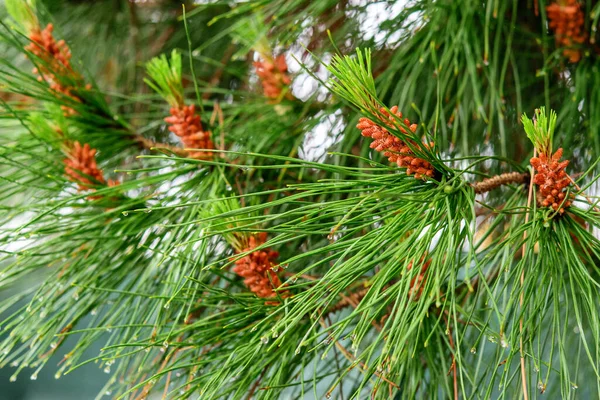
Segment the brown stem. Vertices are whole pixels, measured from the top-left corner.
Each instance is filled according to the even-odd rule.
[[[356,307],[360,301],[364,298],[370,288],[365,288],[355,292],[345,295],[341,293],[342,299],[327,310],[328,315],[329,314],[333,313],[350,306]]]
[[[179,156],[184,157],[189,157],[189,152],[184,149],[164,143],[156,142],[150,139],[144,137],[140,135],[133,136],[133,140],[139,144],[142,148],[149,149],[164,149],[169,151]]]
[[[459,399],[458,392],[457,373],[456,362],[454,354],[453,353],[452,358],[451,368],[453,375],[453,384],[454,396],[454,400],[458,400]],[[446,317],[443,318],[445,319],[448,326],[448,331],[447,333],[449,341],[449,344],[453,352],[455,352],[455,348],[454,343],[452,336],[452,330]]]
[[[512,172],[510,173],[505,173],[485,179],[483,181],[470,184],[474,189],[476,194],[485,193],[504,185],[513,184],[519,184],[526,183],[530,177],[529,173]]]
[[[268,366],[264,368],[263,369],[260,375],[253,385],[250,389],[246,398],[246,400],[251,400],[253,396],[260,384],[264,376],[268,369]]]

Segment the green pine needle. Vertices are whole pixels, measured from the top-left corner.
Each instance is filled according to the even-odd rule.
[[[533,120],[529,119],[525,113],[522,116],[521,120],[528,138],[530,139],[538,153],[541,154],[551,155],[552,151],[552,144],[557,118],[556,112],[550,109],[549,116],[546,115],[545,107],[541,107],[535,110],[535,115]]]
[[[371,57],[371,49],[362,50],[357,48],[355,57],[335,55],[332,60],[331,65],[327,66],[328,69],[336,79],[332,79],[330,85],[331,89],[334,93],[358,107],[363,113],[372,114],[377,114],[380,107],[372,74]]]
[[[182,61],[181,54],[176,50],[172,50],[170,62],[165,54],[154,58],[146,64],[146,70],[150,79],[146,78],[143,81],[158,93],[173,107],[179,107],[184,104],[184,100],[182,80]]]
[[[5,0],[4,3],[9,14],[14,20],[28,31],[28,32],[35,28],[39,26],[38,20],[34,10],[36,9],[36,0]]]

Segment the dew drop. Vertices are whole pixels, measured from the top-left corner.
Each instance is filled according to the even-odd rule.
[[[38,377],[36,373],[35,373],[31,375],[30,378],[32,380],[37,380],[37,376]]]
[[[330,392],[327,392],[325,395],[326,398],[329,399],[333,396],[332,395]]]
[[[267,344],[269,342],[269,338],[267,336],[263,336],[262,338],[261,336],[261,340],[260,338],[262,344]]]
[[[166,341],[163,342],[163,346],[166,350],[169,346],[169,343]]]
[[[501,341],[501,347],[506,348],[508,347],[508,344],[504,338],[502,338]]]
[[[12,375],[9,379],[10,382],[15,382],[17,380],[17,376],[16,375]]]
[[[232,186],[228,184],[227,184],[225,188],[227,191],[232,191]]]
[[[472,347],[470,350],[470,351],[472,354],[476,354],[477,351],[475,347]]]
[[[145,213],[149,214],[150,213],[152,212],[152,209],[148,209],[144,211],[146,212]]]
[[[256,326],[252,327],[251,332],[255,332],[257,330],[257,326],[255,325]]]
[[[97,315],[97,308],[96,310],[95,308],[91,310],[90,314],[93,316]]]
[[[164,304],[163,308],[165,309],[169,309],[170,307],[170,302],[166,302],[168,303]]]
[[[80,300],[79,299],[79,294],[80,293],[77,292],[73,293],[72,298],[76,301]]]
[[[57,345],[57,344],[58,343],[54,342],[50,344],[50,346],[52,349],[56,349]]]
[[[58,371],[56,374],[55,372],[54,378],[56,379],[60,379],[61,375],[60,371],[59,373]]]
[[[122,214],[124,216],[128,216],[129,214],[129,212],[125,211],[123,211]]]
[[[108,374],[112,371],[111,370],[110,366],[106,366],[103,371],[104,371],[104,373]]]
[[[109,396],[113,393],[109,390],[107,390],[106,392],[105,390],[105,395],[108,396]]]
[[[576,384],[574,384],[570,387],[574,390],[578,389],[578,385]]]

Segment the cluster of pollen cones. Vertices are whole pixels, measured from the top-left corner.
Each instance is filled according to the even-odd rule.
[[[238,275],[244,278],[244,282],[249,289],[259,297],[264,298],[271,298],[276,296],[274,289],[281,286],[281,282],[273,268],[276,264],[276,260],[279,254],[267,248],[266,249],[254,250],[259,246],[266,242],[267,235],[265,231],[249,238],[248,247],[237,252],[249,254],[235,261],[234,271]]]
[[[211,157],[213,153],[209,150],[214,149],[214,145],[211,139],[211,132],[203,130],[201,123],[200,116],[196,114],[195,104],[187,106],[183,105],[178,107],[172,107],[170,110],[170,116],[165,118],[164,121],[169,124],[169,130],[179,137],[182,143],[186,148],[199,149],[203,149],[203,151],[190,151],[189,154],[192,158],[206,158]]]
[[[360,118],[357,128],[361,130],[363,136],[372,138],[373,140],[370,147],[383,154],[391,162],[396,163],[399,167],[406,168],[406,175],[414,174],[415,178],[420,179],[426,177],[433,177],[435,172],[434,168],[429,162],[414,156],[407,142],[413,143],[409,138],[403,140],[391,134],[381,123],[377,123],[367,118]],[[406,129],[398,122],[397,118],[401,120],[403,114],[398,111],[398,107],[394,106],[390,110],[393,115],[383,108],[379,109],[387,119],[381,122],[389,127],[392,127],[406,134]],[[417,128],[417,124],[411,124],[407,118],[402,121],[414,133]]]
[[[291,79],[288,74],[288,67],[284,55],[282,54],[271,60],[258,61],[254,62],[256,72],[262,83],[263,91],[265,96],[272,99],[278,99],[281,95],[282,91],[291,83]]]
[[[541,206],[546,207],[550,207],[562,215],[566,208],[571,205],[571,201],[566,198],[565,190],[570,183],[570,180],[564,169],[569,165],[569,160],[560,161],[563,151],[561,147],[552,155],[540,154],[540,157],[533,157],[530,161],[536,172],[534,176],[534,182],[539,188],[538,198]]]
[[[560,0],[548,5],[546,9],[549,22],[549,26],[555,33],[556,45],[562,47],[570,47],[574,45],[586,43],[587,35],[584,29],[585,17],[580,5],[577,0]],[[578,49],[567,48],[563,50],[563,55],[569,58],[569,61],[575,63],[581,59],[581,51]]]
[[[78,189],[82,191],[89,190],[95,190],[96,185],[116,186],[119,182],[111,180],[106,181],[102,171],[98,168],[95,156],[98,150],[90,148],[89,144],[82,145],[76,141],[73,146],[67,158],[64,159],[65,173],[70,180],[78,184]]]
[[[24,48],[33,54],[43,61],[44,65],[34,68],[33,72],[38,75],[38,80],[48,80],[53,90],[71,98],[76,101],[82,101],[73,93],[74,88],[66,85],[62,83],[60,77],[70,76],[74,78],[78,78],[78,76],[73,70],[70,63],[71,53],[64,40],[56,41],[53,35],[53,25],[49,24],[42,30],[35,28],[31,31],[29,36],[31,43]],[[63,110],[67,114],[73,114],[74,110],[63,106]]]

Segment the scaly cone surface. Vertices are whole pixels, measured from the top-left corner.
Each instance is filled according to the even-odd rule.
[[[281,286],[281,282],[273,268],[276,264],[276,260],[279,255],[278,252],[267,249],[254,250],[259,246],[266,242],[267,232],[262,232],[255,236],[250,236],[247,248],[239,250],[238,253],[243,253],[250,252],[249,254],[235,261],[235,266],[232,271],[244,278],[244,282],[252,292],[254,292],[258,297],[265,298],[271,298],[277,296],[273,289]]]
[[[534,183],[539,186],[540,202],[543,207],[550,207],[562,214],[571,205],[571,201],[566,198],[565,188],[570,184],[570,180],[566,174],[565,169],[570,162],[567,160],[560,162],[564,149],[559,148],[553,155],[549,157],[545,154],[540,154],[540,157],[534,157],[529,161],[536,171],[534,178]]]
[[[406,168],[406,175],[414,174],[415,178],[420,179],[427,177],[433,177],[435,172],[434,167],[428,162],[415,156],[406,142],[393,135],[379,123],[374,122],[367,118],[360,118],[357,128],[361,130],[363,136],[372,138],[373,140],[370,147],[383,154],[391,162],[396,163],[399,167]],[[402,132],[407,133],[406,129],[398,123],[397,119],[393,116],[385,109],[381,107],[380,111],[388,118],[384,122],[387,126],[396,128]],[[417,128],[417,124],[411,124],[408,119],[404,119],[404,124],[414,133]],[[402,113],[398,111],[398,107],[394,106],[390,110],[397,118],[402,119]],[[407,138],[407,141],[412,141]]]
[[[256,73],[260,79],[263,89],[264,95],[269,98],[274,99],[278,99],[285,88],[290,85],[291,79],[288,74],[288,67],[284,55],[282,54],[271,60],[258,61],[254,62]]]
[[[587,35],[584,28],[585,17],[580,5],[576,0],[565,0],[558,2],[554,2],[546,7],[550,30],[554,30],[557,47],[570,47],[574,45],[586,43]],[[569,58],[569,62],[576,63],[581,59],[581,51],[578,49],[567,48],[563,50],[563,55]]]
[[[95,190],[95,186],[102,184],[106,184],[109,186],[115,186],[119,182],[111,180],[106,181],[102,171],[98,168],[95,156],[97,151],[96,149],[92,149],[87,143],[82,146],[77,140],[73,146],[68,157],[64,159],[65,169],[65,173],[70,180],[78,184],[78,188],[82,191],[89,190]]]
[[[211,139],[211,132],[203,130],[201,123],[200,116],[196,114],[195,105],[188,106],[182,105],[178,107],[173,107],[169,110],[171,115],[163,120],[169,124],[169,130],[179,137],[186,148],[214,150],[214,145]],[[190,151],[189,155],[193,158],[207,158],[212,156],[213,152],[209,151]]]

